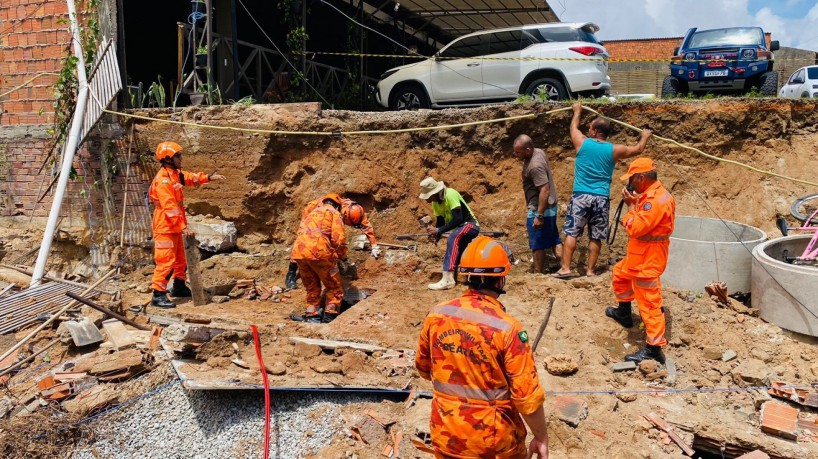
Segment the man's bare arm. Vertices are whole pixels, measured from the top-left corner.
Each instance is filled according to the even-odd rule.
[[[631,146],[619,144],[614,144],[613,153],[613,158],[615,162],[624,159],[632,157],[641,154],[645,150],[648,139],[653,135],[652,131],[648,129],[644,129],[641,133],[641,137],[639,141],[635,146]]]

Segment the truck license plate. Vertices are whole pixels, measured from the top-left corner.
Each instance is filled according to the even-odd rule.
[[[722,70],[708,70],[704,71],[704,77],[723,77],[728,75],[728,71],[729,70],[726,69]]]

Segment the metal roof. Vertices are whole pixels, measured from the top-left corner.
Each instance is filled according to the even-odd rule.
[[[384,22],[392,22],[388,19],[400,21],[412,28],[413,36],[419,35],[433,37],[437,43],[445,43],[457,37],[482,30],[510,27],[528,24],[559,22],[559,19],[546,0],[363,0],[372,16]],[[345,0],[354,6],[355,0]]]
[[[526,24],[553,22],[559,22],[558,18],[546,1],[524,0],[404,0],[398,2],[400,8],[404,8],[409,11],[411,16],[416,16],[430,22],[446,35],[458,36],[482,30],[515,26]]]

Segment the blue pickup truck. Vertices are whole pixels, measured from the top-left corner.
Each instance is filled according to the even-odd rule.
[[[763,29],[756,27],[735,27],[709,30],[690,29],[683,39],[680,47],[675,50],[670,66],[670,74],[664,78],[662,88],[662,97],[674,97],[680,94],[695,93],[724,92],[745,93],[755,88],[766,96],[776,96],[778,89],[778,74],[773,71],[774,57],[773,51],[779,50],[779,41],[772,41],[768,47]]]

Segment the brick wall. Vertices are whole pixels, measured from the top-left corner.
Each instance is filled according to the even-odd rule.
[[[61,166],[59,159],[62,151],[54,151],[54,85],[71,43],[66,4],[63,0],[0,0],[0,95],[0,165],[0,215],[48,216],[54,189],[48,190]],[[69,181],[60,215],[73,223],[83,221],[92,228],[97,239],[119,234],[122,214],[127,152],[127,141],[122,140],[122,132],[112,120],[105,120],[106,132],[92,131],[75,155],[73,166],[78,176]],[[130,223],[125,227],[137,230],[137,241],[144,236],[147,213],[141,196],[150,178],[145,179],[138,164],[134,164],[128,186],[130,197],[126,218]],[[115,0],[102,0],[101,32],[109,37],[115,35],[116,15]],[[103,165],[104,158],[115,164]]]
[[[0,7],[0,93],[5,93],[33,78],[37,77],[34,81],[17,90],[11,92],[0,99],[2,114],[0,118],[0,126],[19,125],[48,124],[53,123],[53,105],[52,86],[57,80],[57,75],[40,75],[45,72],[58,73],[70,42],[70,33],[67,25],[59,20],[68,16],[66,2],[34,0],[1,0]]]

